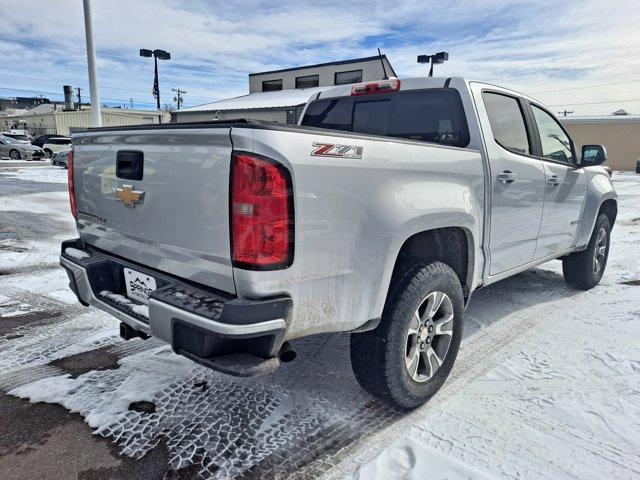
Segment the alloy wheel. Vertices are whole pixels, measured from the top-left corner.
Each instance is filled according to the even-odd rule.
[[[607,246],[607,234],[605,229],[601,228],[598,233],[598,234],[594,251],[593,262],[593,271],[595,275],[598,275],[604,266],[605,261],[605,257]]]
[[[448,295],[439,291],[435,291],[426,296],[414,313],[408,329],[405,356],[405,365],[410,376],[415,382],[424,383],[433,377],[444,361],[453,337],[453,327],[454,315],[452,302]]]

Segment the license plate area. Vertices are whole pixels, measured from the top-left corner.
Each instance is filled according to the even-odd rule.
[[[157,288],[156,279],[148,274],[139,272],[135,270],[125,267],[123,270],[127,297],[132,300],[147,304],[148,304],[149,295]]]

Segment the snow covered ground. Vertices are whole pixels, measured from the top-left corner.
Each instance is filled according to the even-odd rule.
[[[357,478],[361,479],[530,478],[640,478],[640,175],[615,174],[621,204],[603,284],[588,292],[578,292],[564,285],[559,262],[552,262],[476,292],[468,309],[465,338],[450,380],[427,405],[409,414],[400,414],[375,402],[358,387],[349,366],[347,335],[321,335],[295,342],[298,359],[266,377],[239,379],[219,375],[172,353],[170,348],[153,339],[124,342],[118,337],[116,320],[97,310],[79,307],[66,289],[66,275],[56,264],[60,240],[74,236],[66,190],[35,192],[32,188],[62,185],[67,171],[46,167],[0,172],[1,176],[30,186],[26,193],[0,196],[0,219],[15,218],[14,226],[0,233],[0,323],[37,312],[55,312],[57,316],[47,324],[23,323],[0,338],[0,389],[33,402],[53,402],[81,415],[97,434],[116,442],[122,454],[138,458],[165,444],[171,469],[191,467],[204,478]],[[59,360],[88,354],[102,348],[118,358],[116,366],[73,374]]]

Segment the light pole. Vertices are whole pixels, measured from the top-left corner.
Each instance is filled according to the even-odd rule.
[[[144,49],[140,49],[140,56],[148,58],[154,57],[154,83],[152,91],[157,100],[157,108],[160,112],[160,94],[158,74],[158,59],[163,60],[169,60],[171,57],[170,53],[163,50],[158,49],[154,50]],[[161,117],[159,117],[159,121],[161,124]]]
[[[433,67],[435,64],[439,64],[443,63],[449,59],[449,54],[446,52],[439,52],[434,55],[420,55],[416,58],[418,63],[430,63],[430,68],[428,76],[431,77],[433,76]]]
[[[90,88],[91,108],[91,127],[101,127],[101,114],[99,94],[97,78],[97,70],[95,62],[95,54],[93,38],[90,0],[83,0],[84,13],[85,31],[87,51],[89,84]]]

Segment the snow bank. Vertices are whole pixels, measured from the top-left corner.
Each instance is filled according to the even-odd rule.
[[[354,480],[447,480],[451,479],[460,480],[464,479],[487,480],[491,477],[469,467],[460,461],[410,439],[403,439],[384,451],[372,461],[362,466],[354,476]]]

